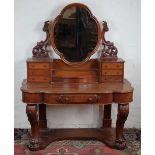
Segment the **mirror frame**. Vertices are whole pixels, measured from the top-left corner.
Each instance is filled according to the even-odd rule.
[[[79,65],[84,63],[88,61],[93,54],[98,50],[101,40],[101,28],[99,23],[96,17],[94,16],[93,15],[90,10],[86,5],[79,3],[72,3],[64,7],[62,11],[61,10],[60,14],[54,19],[55,20],[50,22],[49,30],[50,34],[50,39],[51,45],[54,50],[66,64],[73,65]],[[58,50],[55,44],[54,32],[55,26],[59,19],[62,15],[67,9],[71,8],[72,7],[80,7],[86,9],[90,16],[90,18],[92,18],[95,22],[97,26],[98,35],[96,47],[91,51],[90,51],[85,59],[79,62],[71,62],[65,59],[65,57],[63,53]]]

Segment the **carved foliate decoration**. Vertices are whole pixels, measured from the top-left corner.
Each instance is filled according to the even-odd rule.
[[[37,150],[39,147],[40,142],[39,141],[39,125],[38,121],[37,106],[35,105],[27,105],[26,107],[26,111],[28,118],[29,121],[31,125],[32,136],[30,141],[28,145],[28,148],[33,151]]]
[[[116,131],[116,135],[115,146],[118,150],[119,149],[125,148],[126,144],[126,142],[123,136],[123,132],[119,132],[124,128],[124,124],[128,116],[129,112],[129,104],[122,104],[124,105],[119,104],[118,107],[118,112],[117,116],[116,129],[117,127]]]
[[[116,47],[116,46],[113,45],[115,44],[109,41],[106,41],[105,38],[105,31],[106,33],[109,29],[107,25],[107,23],[108,22],[104,21],[103,21],[102,25],[103,23],[102,36],[102,41],[103,49],[101,51],[101,59],[108,59],[106,58],[113,59],[117,59],[117,55],[118,51]]]
[[[49,57],[49,56],[48,52],[47,47],[49,44],[49,21],[46,21],[44,24],[43,31],[46,32],[46,39],[43,41],[37,42],[37,45],[33,48],[32,53],[33,53],[33,57]]]

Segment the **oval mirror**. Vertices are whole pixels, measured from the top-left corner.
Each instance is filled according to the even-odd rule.
[[[97,20],[92,14],[88,7],[82,4],[76,3],[68,5],[64,8],[60,14],[54,21],[52,24],[52,27],[50,31],[50,38],[52,46],[56,52],[65,62],[70,63],[76,63],[83,62],[87,61],[90,57],[91,55],[95,53],[100,43],[100,28],[99,24]]]

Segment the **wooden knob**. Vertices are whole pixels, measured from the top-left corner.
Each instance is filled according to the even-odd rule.
[[[119,75],[117,78],[116,76],[116,80],[119,80],[120,79]]]
[[[66,96],[65,101],[69,101],[69,98],[67,97]]]
[[[93,100],[90,96],[88,99],[89,102],[92,102]]]

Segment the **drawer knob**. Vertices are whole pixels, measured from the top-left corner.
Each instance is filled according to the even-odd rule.
[[[116,76],[116,80],[119,80],[120,79],[119,75],[117,78]]]
[[[89,103],[93,103],[97,101],[93,98],[91,96],[90,98],[89,96],[88,101]]]
[[[69,102],[69,98],[67,97],[65,98],[64,99],[66,103]]]

